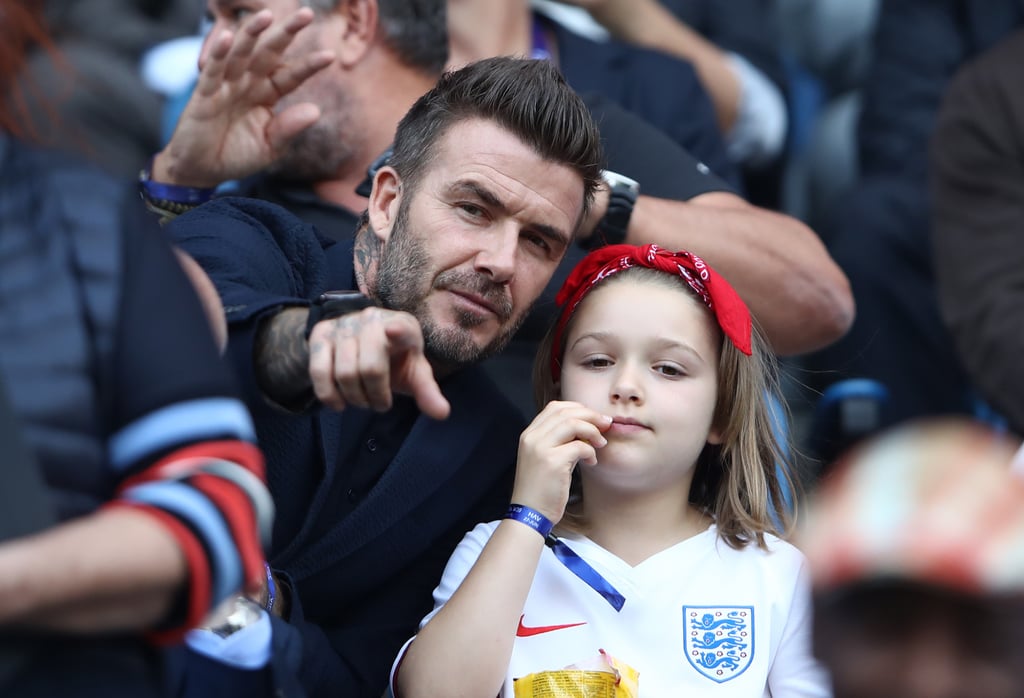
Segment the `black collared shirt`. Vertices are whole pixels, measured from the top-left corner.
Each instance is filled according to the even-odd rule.
[[[420,413],[413,398],[402,395],[394,395],[392,409],[375,415],[368,423],[362,435],[348,451],[339,452],[337,462],[339,466],[323,509],[331,515],[320,517],[312,536],[314,540],[323,536],[339,521],[350,514],[367,495],[396,456],[403,442],[412,430],[414,424]]]
[[[314,226],[321,235],[336,241],[350,238],[354,234],[361,212],[354,212],[320,198],[307,183],[277,179],[263,176],[255,176],[237,184],[238,189],[229,193],[257,198],[277,204],[285,208],[306,222]]]

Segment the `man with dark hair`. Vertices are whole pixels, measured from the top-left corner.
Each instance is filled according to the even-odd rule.
[[[603,158],[598,131],[584,104],[549,62],[495,58],[446,75],[404,117],[395,136],[393,160],[376,171],[366,213],[353,239],[331,242],[281,207],[254,199],[220,198],[173,220],[167,230],[210,274],[224,301],[230,328],[229,351],[242,375],[269,467],[268,478],[279,511],[270,561],[274,567],[273,656],[279,687],[296,678],[307,695],[381,695],[392,657],[430,604],[430,593],[451,550],[469,525],[501,514],[507,507],[519,434],[525,425],[518,412],[487,378],[478,362],[507,343],[547,283],[583,221],[598,184]],[[314,397],[333,410],[287,415],[312,405]],[[231,636],[241,642],[248,625]]]

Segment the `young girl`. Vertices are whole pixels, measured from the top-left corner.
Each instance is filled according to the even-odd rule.
[[[624,688],[638,673],[639,695],[648,698],[684,696],[828,696],[827,679],[810,654],[809,595],[802,554],[779,537],[789,526],[784,494],[787,465],[772,428],[765,397],[774,386],[772,365],[745,305],[728,283],[693,254],[617,244],[590,253],[569,276],[557,299],[562,313],[537,356],[537,397],[548,404],[521,436],[513,501],[505,520],[476,526],[457,547],[435,592],[436,606],[396,662],[391,689],[401,698],[424,696],[525,697],[544,679],[550,696],[635,695]],[[596,693],[550,687],[600,675],[566,671],[566,667],[604,668],[620,692]]]

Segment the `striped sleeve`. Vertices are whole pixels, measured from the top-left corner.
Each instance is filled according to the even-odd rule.
[[[211,607],[244,588],[255,588],[262,580],[263,545],[267,544],[273,516],[273,504],[263,482],[263,456],[254,443],[255,437],[249,413],[240,401],[230,398],[203,398],[171,405],[139,418],[112,436],[109,446],[112,465],[122,478],[116,505],[128,505],[156,515],[178,541],[189,563],[190,585],[187,615],[180,631],[197,624]]]

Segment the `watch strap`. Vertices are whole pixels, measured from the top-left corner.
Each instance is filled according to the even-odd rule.
[[[329,291],[319,296],[310,307],[305,330],[305,338],[308,340],[311,333],[316,324],[322,321],[342,316],[370,307],[374,307],[378,305],[374,300],[357,291]]]
[[[622,244],[626,240],[629,224],[639,193],[639,186],[637,182],[616,173],[605,171],[602,176],[609,190],[609,201],[604,216],[600,219],[591,235],[580,243],[589,252],[606,245]]]

